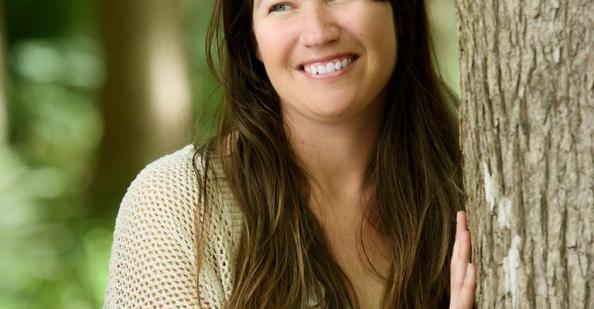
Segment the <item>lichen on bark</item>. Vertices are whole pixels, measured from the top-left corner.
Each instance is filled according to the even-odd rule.
[[[594,16],[594,1],[582,0],[573,1],[457,0],[460,42],[461,84],[461,141],[464,158],[465,186],[470,227],[474,242],[473,257],[478,267],[477,303],[479,308],[594,308]]]

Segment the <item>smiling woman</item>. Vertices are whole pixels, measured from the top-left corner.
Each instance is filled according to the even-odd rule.
[[[106,307],[131,306],[161,306],[215,308],[472,308],[476,272],[470,261],[470,241],[463,209],[455,100],[435,72],[431,60],[425,10],[422,1],[323,0],[257,1],[219,0],[216,4],[207,41],[218,56],[211,55],[208,62],[224,87],[219,131],[207,142],[188,147],[153,163],[135,179],[122,203],[114,236]]]
[[[383,99],[383,92],[387,91],[386,86],[395,67],[397,51],[396,31],[390,2],[356,1],[302,1],[293,3],[271,4],[263,0],[253,13],[253,30],[256,42],[256,51],[258,58],[263,64],[269,79],[280,98],[285,117],[293,119],[298,115],[315,120],[330,118],[338,120],[354,116],[363,117],[373,108],[376,112]]]

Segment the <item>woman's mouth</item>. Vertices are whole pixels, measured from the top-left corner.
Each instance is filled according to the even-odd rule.
[[[312,63],[300,66],[300,69],[305,72],[309,75],[313,77],[320,77],[344,70],[350,66],[353,62],[357,60],[357,55],[348,55],[327,61]]]

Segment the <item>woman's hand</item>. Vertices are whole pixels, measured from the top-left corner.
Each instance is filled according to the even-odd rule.
[[[476,283],[476,267],[470,262],[471,252],[471,239],[469,231],[467,229],[467,223],[465,211],[458,211],[457,216],[456,237],[454,245],[451,263],[451,282],[450,309],[469,309],[473,307]]]

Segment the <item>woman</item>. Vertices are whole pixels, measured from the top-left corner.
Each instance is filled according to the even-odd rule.
[[[240,0],[218,0],[207,38],[212,48],[219,51],[216,65],[212,54],[208,64],[219,69],[224,91],[220,127],[213,139],[192,147],[187,147],[150,165],[137,177],[124,198],[116,224],[105,307],[294,308],[472,308],[476,271],[470,260],[470,236],[466,228],[463,206],[456,117],[452,98],[433,69],[423,1],[323,0]]]

